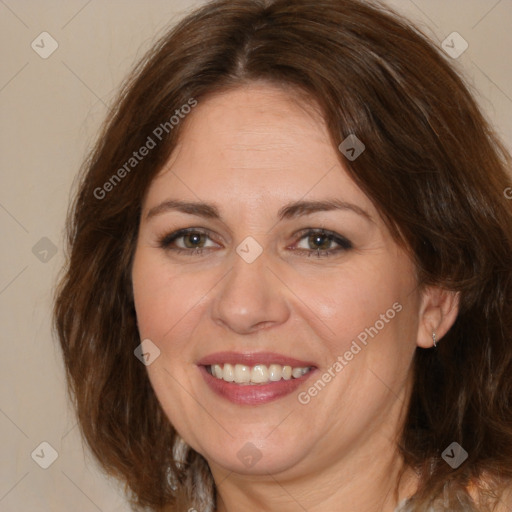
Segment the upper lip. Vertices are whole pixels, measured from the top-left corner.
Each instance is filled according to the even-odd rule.
[[[208,355],[200,359],[196,364],[202,366],[210,366],[216,364],[231,364],[233,365],[240,364],[248,366],[253,366],[257,364],[265,364],[263,365],[278,364],[283,366],[302,367],[315,367],[314,363],[310,361],[301,360],[276,353],[270,352],[216,352]]]

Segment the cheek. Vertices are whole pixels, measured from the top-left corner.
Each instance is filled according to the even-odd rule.
[[[160,350],[159,356],[146,368],[151,384],[171,423],[180,431],[188,432],[193,428],[188,423],[187,415],[182,413],[190,408],[190,395],[183,388],[191,389],[189,370],[189,365],[183,364],[185,359],[191,359],[186,347],[189,333],[197,326],[197,315],[200,308],[201,299],[205,294],[201,280],[191,274],[181,274],[174,271],[165,260],[150,249],[143,248],[136,252],[132,269],[132,280],[135,306],[140,339],[150,339]]]
[[[408,274],[403,266],[388,261],[384,258],[375,258],[375,262],[367,259],[363,261],[363,266],[355,262],[326,273],[313,276],[297,278],[294,287],[295,294],[303,301],[297,301],[297,306],[301,311],[300,315],[313,325],[314,329],[329,346],[330,352],[343,353],[359,335],[364,341],[365,335],[370,336],[367,331],[376,325],[379,334],[392,331],[391,324],[395,324],[408,293],[412,286],[403,276]],[[403,271],[397,271],[401,267]]]
[[[214,285],[214,279],[204,273],[176,271],[165,259],[149,250],[141,249],[135,256],[132,273],[133,291],[138,325],[141,339],[148,338],[158,345],[160,349],[165,351],[178,350],[180,342],[183,338],[176,334],[192,329],[202,308],[202,301]],[[172,339],[173,343],[167,343]]]

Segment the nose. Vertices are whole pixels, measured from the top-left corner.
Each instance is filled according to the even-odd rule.
[[[289,304],[286,297],[286,286],[278,279],[270,267],[270,262],[264,252],[254,262],[248,263],[235,254],[233,268],[222,281],[212,302],[212,317],[214,322],[239,334],[246,334],[255,332],[261,329],[279,325],[285,322],[290,316]]]

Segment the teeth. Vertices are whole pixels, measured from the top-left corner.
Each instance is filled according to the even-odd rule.
[[[219,365],[213,365],[212,370],[214,376],[218,378],[223,378],[223,370],[221,366]]]
[[[302,370],[304,369],[300,368],[293,368],[291,374],[293,378],[298,378],[302,376],[303,375]]]
[[[276,382],[282,379],[287,380],[299,378],[307,373],[312,369],[309,367],[297,367],[293,368],[287,365],[283,366],[276,364],[272,364],[269,366],[258,364],[252,367],[240,364],[233,365],[229,364],[220,365],[215,364],[207,367],[208,372],[215,377],[222,380],[239,384],[265,384],[271,382]]]
[[[234,382],[239,383],[249,383],[251,379],[251,370],[249,366],[241,365],[242,364],[237,364],[235,365],[234,374]]]
[[[252,368],[251,375],[251,382],[254,383],[264,383],[269,381],[269,372],[268,368],[264,365],[257,365]]]
[[[271,364],[269,367],[269,377],[270,381],[277,381],[281,380],[282,374],[282,367],[279,365],[275,364]]]
[[[234,367],[230,364],[225,364],[223,369],[223,373],[217,378],[222,378],[226,381],[229,382],[233,382],[235,378]]]

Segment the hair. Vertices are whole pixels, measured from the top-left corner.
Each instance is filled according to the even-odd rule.
[[[459,313],[455,323],[435,350],[416,349],[413,363],[414,381],[408,412],[398,445],[406,464],[420,475],[418,491],[404,504],[404,510],[492,510],[512,475],[512,201],[506,199],[511,158],[479,109],[462,78],[435,44],[410,22],[383,5],[355,0],[218,0],[196,10],[168,32],[137,65],[123,88],[81,173],[78,190],[68,215],[67,232],[68,257],[55,300],[54,322],[62,348],[70,391],[83,437],[105,470],[127,484],[133,506],[153,509],[214,511],[216,498],[215,486],[206,460],[183,442],[160,407],[144,366],[132,353],[140,343],[131,282],[131,266],[137,239],[141,207],[148,186],[170,156],[186,121],[161,129],[177,109],[224,91],[256,82],[280,86],[291,94],[299,91],[319,107],[335,147],[352,133],[365,143],[366,151],[353,162],[338,156],[352,179],[373,202],[397,242],[408,250],[416,267],[419,286],[437,286],[460,293]],[[469,453],[466,462],[454,470],[443,461],[441,452],[455,440]],[[143,159],[132,161],[133,152],[147,143],[150,137],[156,145]],[[478,499],[472,500],[468,488],[477,489]]]

